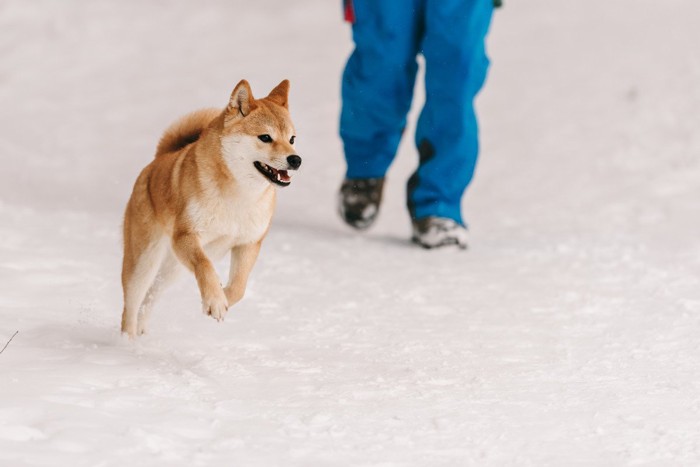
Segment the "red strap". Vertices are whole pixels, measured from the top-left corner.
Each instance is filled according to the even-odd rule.
[[[348,23],[354,24],[356,20],[353,2],[352,0],[344,0],[344,17],[345,21],[350,22]]]

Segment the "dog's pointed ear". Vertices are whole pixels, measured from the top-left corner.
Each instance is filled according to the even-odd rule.
[[[271,91],[267,97],[270,100],[288,109],[288,99],[289,89],[290,85],[289,80],[285,79]]]
[[[247,116],[255,107],[255,101],[249,83],[245,80],[241,80],[236,86],[232,92],[226,112],[227,119],[235,118],[237,116]]]

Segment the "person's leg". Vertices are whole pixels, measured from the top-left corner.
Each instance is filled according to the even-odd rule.
[[[426,102],[417,124],[416,141],[420,158],[419,166],[408,182],[407,197],[409,211],[414,220],[432,216],[448,218],[464,225],[461,214],[461,198],[473,175],[478,153],[478,133],[476,116],[474,112],[473,101],[484,82],[489,62],[485,52],[485,39],[490,23],[493,10],[493,0],[427,0],[425,16],[426,22],[422,50],[426,63]]]
[[[346,177],[350,179],[377,178],[384,176],[394,157],[406,122],[406,115],[410,107],[417,68],[416,58],[420,41],[421,25],[419,7],[423,0],[353,0],[356,21],[353,25],[353,36],[355,48],[347,63],[342,80],[342,109],[340,121],[340,134],[343,140],[347,167]]]

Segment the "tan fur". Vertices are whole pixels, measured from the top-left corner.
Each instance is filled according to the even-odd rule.
[[[269,228],[275,204],[275,190],[272,182],[253,165],[256,160],[285,174],[298,167],[290,166],[288,156],[296,157],[290,138],[295,134],[287,105],[289,83],[285,80],[264,99],[254,100],[249,84],[244,80],[235,87],[226,110],[206,109],[194,112],[178,120],[165,131],[158,145],[155,159],[143,169],[134,186],[124,217],[124,255],[122,273],[124,296],[122,331],[132,337],[145,332],[148,316],[155,300],[162,291],[176,276],[182,265],[194,273],[200,291],[204,312],[221,321],[229,308],[243,297],[250,272],[256,260],[262,241]],[[231,254],[230,276],[226,286],[222,287],[210,258],[217,259],[227,253]],[[264,143],[257,136],[269,134],[274,142]]]
[[[180,150],[189,144],[197,141],[201,134],[218,115],[221,114],[221,109],[212,108],[198,110],[191,113],[174,122],[164,133],[159,142],[156,152],[156,157],[163,154]]]

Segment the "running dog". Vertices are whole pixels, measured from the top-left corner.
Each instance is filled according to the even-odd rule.
[[[243,80],[235,86],[226,109],[205,109],[194,112],[178,120],[165,131],[157,147],[155,158],[139,175],[126,208],[123,227],[124,251],[122,278],[124,301],[121,330],[132,338],[146,331],[149,314],[157,297],[184,266],[194,273],[201,296],[203,312],[222,321],[228,309],[243,297],[249,275],[257,258],[263,240],[270,226],[275,204],[276,188],[290,185],[293,172],[299,169],[302,161],[294,149],[295,131],[288,109],[289,81],[284,80],[263,99],[255,99],[247,81]],[[211,262],[230,252],[230,272],[227,285],[223,287]]]

